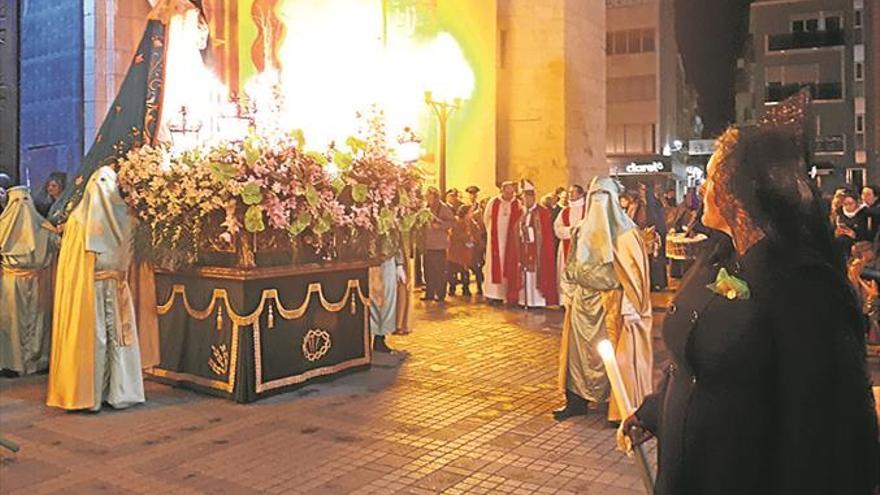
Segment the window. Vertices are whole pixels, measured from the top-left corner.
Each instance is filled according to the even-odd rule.
[[[861,134],[865,133],[865,118],[863,114],[858,114],[856,117],[856,122],[855,129],[856,133]]]
[[[627,37],[625,31],[619,31],[614,33],[614,40],[615,54],[623,54],[627,53]]]
[[[819,30],[819,20],[817,19],[807,19],[805,22],[806,31],[809,32],[815,32]]]
[[[842,26],[841,17],[837,16],[832,16],[824,18],[825,24],[825,30],[830,31],[835,31],[840,30]]]
[[[804,32],[805,28],[805,21],[803,20],[794,20],[796,21],[792,21],[792,32]]]
[[[857,190],[860,190],[866,183],[866,168],[847,168],[846,173],[846,180],[848,184]]]
[[[652,29],[638,29],[634,30],[630,30],[610,32],[606,34],[606,53],[609,55],[647,53],[655,51],[655,31]]]
[[[636,30],[632,30],[627,32],[628,42],[628,53],[642,53],[641,40],[641,35],[640,31]]]
[[[655,48],[655,38],[654,40],[655,33],[653,29],[647,29],[642,31],[642,50],[645,52],[654,52]]]
[[[854,19],[853,23],[855,28],[861,28],[863,23],[863,14],[861,9],[858,9],[854,11]]]
[[[855,80],[858,81],[863,81],[864,79],[864,63],[862,62],[856,62],[855,65]]]

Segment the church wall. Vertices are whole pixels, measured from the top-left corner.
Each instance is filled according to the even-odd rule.
[[[603,0],[549,0],[541,2],[526,0],[500,0],[499,5],[499,28],[502,32],[502,64],[499,70],[499,106],[498,169],[499,179],[519,180],[526,177],[535,182],[540,193],[575,182],[584,182],[597,173],[608,173],[604,159],[605,123],[605,6]]]
[[[32,188],[39,189],[50,172],[57,170],[74,172],[83,153],[83,5],[81,0],[29,0],[20,4],[20,79],[23,83],[20,88],[20,163],[19,168],[22,181],[29,176]]]

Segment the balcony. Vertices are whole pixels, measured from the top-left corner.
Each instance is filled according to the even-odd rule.
[[[838,46],[845,44],[845,36],[843,30],[836,30],[787,33],[771,35],[767,36],[767,46],[769,52],[799,49],[805,49]]]
[[[846,151],[846,135],[829,135],[827,136],[816,136],[814,144],[814,152],[817,154],[844,154]]]
[[[814,101],[841,100],[843,95],[843,88],[841,83],[810,83],[798,84],[800,83],[788,84],[771,83],[767,85],[765,93],[765,102],[779,102],[797,93],[802,87],[806,87],[810,88],[811,95]]]

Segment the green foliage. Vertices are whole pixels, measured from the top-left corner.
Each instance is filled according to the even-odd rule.
[[[263,199],[263,195],[258,184],[251,182],[244,186],[241,191],[240,195],[244,204],[249,206],[256,205],[260,204]]]
[[[305,197],[307,202],[309,206],[314,207],[318,204],[319,200],[319,193],[312,184],[308,184],[306,187]]]
[[[387,207],[383,207],[380,211],[377,221],[378,221],[378,233],[381,235],[387,235],[393,229],[394,225],[394,215],[392,211]]]
[[[288,229],[289,235],[296,236],[303,232],[307,228],[308,228],[312,221],[312,216],[307,212],[301,212],[291,224]]]
[[[350,169],[352,165],[353,161],[351,154],[342,152],[338,151],[334,151],[334,156],[333,160],[339,168],[339,169],[344,171]]]
[[[312,229],[316,235],[322,235],[330,231],[332,224],[331,219],[329,214],[325,214],[319,218],[315,224]]]
[[[305,153],[305,155],[313,159],[322,166],[328,164],[328,159],[324,154],[314,151],[310,151]]]
[[[294,129],[290,134],[294,139],[297,143],[297,147],[301,150],[304,149],[306,142],[303,130],[301,129]]]
[[[347,138],[346,143],[352,155],[356,155],[361,152],[365,152],[367,148],[367,143],[366,141],[353,136]]]
[[[352,199],[357,203],[362,203],[367,200],[368,194],[368,187],[364,184],[355,184],[352,188]]]
[[[248,232],[255,233],[261,232],[265,230],[265,223],[263,217],[263,208],[257,205],[252,205],[246,211],[244,224],[245,228]]]
[[[234,165],[220,162],[211,162],[209,166],[212,178],[216,182],[226,182],[236,177],[237,173],[237,169]]]

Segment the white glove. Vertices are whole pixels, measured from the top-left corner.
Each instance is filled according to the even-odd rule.
[[[403,266],[397,266],[397,279],[400,284],[406,285],[407,283],[407,276],[406,271]]]

